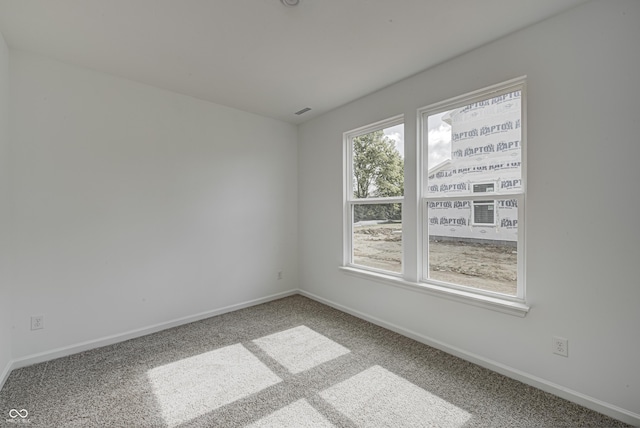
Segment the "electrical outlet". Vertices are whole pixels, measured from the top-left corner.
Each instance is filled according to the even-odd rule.
[[[44,318],[41,314],[40,316],[32,316],[31,319],[31,330],[36,330],[45,328],[44,327]]]
[[[568,357],[568,339],[560,337],[553,337],[552,347],[552,351],[553,353],[561,356]]]
[[[284,279],[283,278],[283,271],[281,270],[279,271],[278,271],[277,275],[277,279],[280,280]]]

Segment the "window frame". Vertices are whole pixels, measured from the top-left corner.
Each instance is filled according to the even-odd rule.
[[[528,311],[526,304],[526,285],[525,240],[526,232],[525,211],[526,189],[526,157],[527,139],[526,124],[527,120],[526,109],[526,76],[524,76],[501,83],[426,106],[417,110],[417,164],[418,188],[417,195],[419,199],[418,210],[418,233],[420,237],[418,252],[418,276],[420,284],[437,287],[440,291],[462,292],[480,298],[498,299],[505,302],[512,302],[522,306],[524,313]],[[521,190],[517,192],[498,193],[497,182],[493,192],[471,192],[463,195],[447,196],[427,196],[429,175],[426,169],[428,155],[426,126],[429,116],[519,90],[521,92],[521,124],[520,154]],[[474,201],[487,200],[487,195],[491,195],[495,208],[498,200],[517,199],[518,209],[517,256],[517,289],[515,295],[509,295],[467,286],[439,281],[428,277],[429,236],[428,231],[428,203],[439,201],[469,201],[472,206],[472,225],[492,227],[488,224],[474,224]],[[495,228],[497,212],[494,211]]]
[[[526,185],[527,107],[526,75],[494,85],[412,111],[415,119],[405,119],[406,115],[398,115],[343,133],[342,147],[343,171],[343,247],[342,262],[338,269],[344,274],[371,282],[399,288],[408,291],[477,307],[516,317],[525,317],[531,308],[526,301],[525,284],[526,272],[524,239],[526,235],[525,208]],[[523,281],[517,296],[483,291],[469,287],[423,280],[423,259],[428,247],[424,246],[425,223],[428,201],[423,198],[427,173],[422,170],[423,158],[422,140],[425,129],[422,119],[423,112],[451,109],[451,104],[463,105],[474,100],[509,92],[521,90],[521,164],[522,192],[515,197],[511,194],[500,195],[499,181],[495,182],[494,192],[480,192],[475,195],[467,194],[454,199],[468,201],[493,199],[497,206],[506,200],[515,200],[518,208],[518,230],[519,238],[517,246],[519,271],[517,277]],[[402,249],[402,274],[352,264],[350,258],[353,252],[351,239],[353,235],[351,209],[354,204],[352,182],[352,159],[349,138],[401,123],[414,127],[413,132],[405,126],[405,195],[398,200],[385,198],[376,200],[369,198],[369,203],[401,203],[403,212],[402,227],[403,234]],[[410,234],[412,239],[403,239]]]
[[[405,195],[396,197],[355,198],[353,194],[353,148],[352,140],[357,137],[405,123],[403,115],[398,115],[343,133],[344,162],[343,167],[343,249],[343,267],[399,278],[404,277],[405,265],[405,258],[404,245],[402,246],[401,263],[401,272],[395,272],[353,263],[353,214],[355,205],[399,204],[403,210]],[[404,217],[401,225],[404,232]]]

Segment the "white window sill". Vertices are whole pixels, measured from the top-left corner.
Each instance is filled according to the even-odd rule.
[[[375,272],[368,271],[351,267],[340,267],[340,270],[346,274],[409,290],[423,293],[496,311],[515,316],[524,317],[528,312],[530,307],[523,302],[482,295],[470,292],[439,286],[434,284],[410,282],[398,277]]]

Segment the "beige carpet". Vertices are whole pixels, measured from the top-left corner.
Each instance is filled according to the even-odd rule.
[[[13,371],[0,394],[0,426],[63,427],[107,426],[112,427],[528,427],[605,427],[627,425],[434,349],[301,296],[294,296],[132,340]]]

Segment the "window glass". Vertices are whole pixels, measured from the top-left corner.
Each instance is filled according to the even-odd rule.
[[[403,124],[395,126],[370,132],[353,138],[351,142],[353,157],[353,198],[358,199],[376,197],[389,197],[404,196],[404,157]]]
[[[353,210],[353,263],[367,267],[401,273],[402,269],[402,203],[392,204],[370,204],[354,205]]]
[[[402,207],[404,192],[404,127],[401,118],[395,118],[365,128],[365,130],[345,134],[348,162],[346,176],[350,178],[347,191],[345,219],[345,265],[397,274],[402,273]]]
[[[504,194],[522,191],[521,154],[521,91],[518,90],[460,107],[429,115],[427,121],[427,158],[428,180],[427,193],[434,196],[493,191]],[[492,183],[497,183],[497,189],[488,190]]]
[[[457,287],[472,287],[488,292],[517,296],[523,293],[518,287],[518,279],[522,271],[521,260],[518,256],[519,243],[522,239],[518,231],[520,216],[518,206],[523,201],[522,162],[522,90],[516,89],[502,93],[476,97],[473,101],[438,110],[427,110],[422,114],[423,130],[423,145],[426,156],[424,175],[425,226],[423,278],[428,281],[435,281]],[[489,194],[494,199],[486,199]]]

